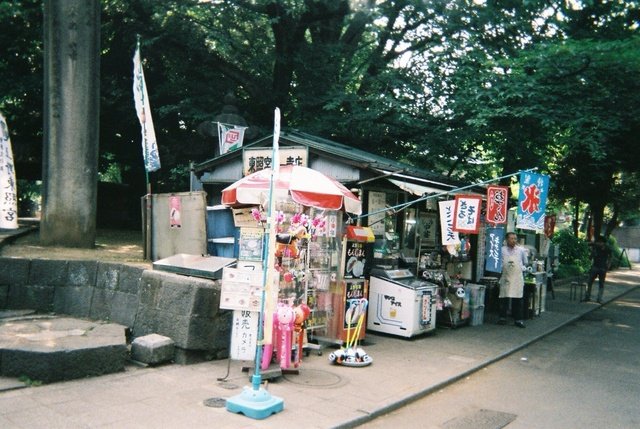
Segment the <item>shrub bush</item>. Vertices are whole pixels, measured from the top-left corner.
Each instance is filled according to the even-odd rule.
[[[622,267],[628,268],[632,267],[626,253],[623,256],[623,250],[618,246],[617,241],[614,236],[609,236],[607,243],[612,252],[612,256],[610,265],[609,269],[614,269]]]
[[[570,265],[560,264],[557,269],[554,273],[554,278],[557,280],[575,277],[581,276],[585,272],[579,266],[575,265]]]
[[[580,238],[575,237],[570,229],[564,229],[555,234],[553,239],[553,243],[558,244],[560,253],[559,258],[560,265],[555,275],[558,279],[576,276],[583,274],[589,270],[591,265],[590,256],[590,250],[587,242]]]

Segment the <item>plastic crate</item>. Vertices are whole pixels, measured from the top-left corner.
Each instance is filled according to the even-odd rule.
[[[484,320],[484,307],[483,305],[481,306],[474,307],[471,309],[470,326],[475,326],[482,325]]]
[[[223,238],[218,238],[208,239],[207,247],[209,255],[214,256],[232,258],[237,257],[235,254],[235,248],[234,250],[235,242],[234,237],[225,237]]]
[[[235,228],[232,210],[222,205],[215,206],[208,206],[206,209],[207,216],[206,220],[207,238],[212,239],[230,237],[235,235]]]
[[[467,284],[465,289],[468,296],[469,304],[472,308],[485,305],[485,296],[486,286],[477,284]]]

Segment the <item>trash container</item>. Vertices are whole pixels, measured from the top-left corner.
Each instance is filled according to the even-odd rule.
[[[525,319],[531,319],[539,315],[539,308],[537,296],[537,285],[535,281],[525,281],[524,287],[523,302],[523,307],[524,315]]]
[[[485,312],[490,313],[499,313],[499,279],[496,277],[491,277],[482,277],[478,282],[486,286],[485,297]]]

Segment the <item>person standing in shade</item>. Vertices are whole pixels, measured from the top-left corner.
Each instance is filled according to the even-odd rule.
[[[586,294],[584,301],[587,302],[591,301],[591,292],[593,283],[598,276],[599,284],[599,289],[597,298],[597,302],[601,304],[604,303],[602,299],[604,290],[604,285],[611,255],[611,251],[607,244],[603,236],[598,236],[593,245],[591,250],[592,266],[590,271]]]
[[[517,235],[513,232],[506,233],[506,244],[502,248],[502,274],[500,280],[499,307],[499,318],[498,323],[503,325],[507,323],[507,313],[510,301],[511,303],[512,315],[515,321],[515,327],[524,328],[523,305],[524,283],[524,274],[527,264],[527,250],[517,245]]]

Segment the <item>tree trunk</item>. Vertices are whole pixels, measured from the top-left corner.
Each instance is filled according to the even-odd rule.
[[[604,235],[608,238],[610,236],[617,226],[618,222],[618,212],[619,212],[617,204],[614,204],[614,208],[612,218],[607,222]]]
[[[605,204],[598,202],[600,203],[593,203],[590,205],[591,209],[591,215],[593,226],[594,233],[595,237],[602,235],[604,219],[604,214]]]
[[[572,222],[573,232],[575,237],[578,237],[579,229],[579,208],[580,202],[578,198],[576,198],[575,201],[574,210],[574,214]]]

